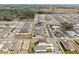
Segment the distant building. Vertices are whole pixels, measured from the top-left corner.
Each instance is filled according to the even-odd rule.
[[[35,16],[35,20],[38,22],[44,22],[45,20],[44,16],[45,18],[45,15],[41,14],[36,14]]]

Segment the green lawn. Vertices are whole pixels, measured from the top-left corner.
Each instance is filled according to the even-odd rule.
[[[75,51],[65,51],[66,54],[79,54]]]
[[[30,53],[34,53],[34,47],[35,47],[34,43],[31,43],[28,51]]]
[[[8,52],[0,52],[0,54],[8,54]]]
[[[19,54],[17,52],[11,51],[9,52],[7,53],[9,54]]]

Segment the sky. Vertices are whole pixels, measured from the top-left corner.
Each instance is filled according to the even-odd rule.
[[[79,4],[79,0],[0,0],[0,4]]]

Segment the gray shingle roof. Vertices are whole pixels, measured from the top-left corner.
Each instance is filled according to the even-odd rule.
[[[47,49],[47,45],[39,45],[41,46],[37,46],[33,49],[36,50],[46,50]]]
[[[27,33],[30,32],[26,29],[23,29],[19,32],[22,33]]]
[[[71,47],[67,42],[63,41],[62,42],[63,46],[64,44],[65,49],[70,50],[71,48]]]

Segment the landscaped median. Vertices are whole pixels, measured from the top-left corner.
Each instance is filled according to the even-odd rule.
[[[58,44],[58,45],[61,49],[64,54],[65,54],[65,53],[59,41]]]
[[[19,54],[17,52],[11,51],[9,52],[7,53],[9,54]]]
[[[45,32],[45,34],[48,38],[49,36],[48,31],[46,27]]]
[[[7,54],[9,52],[6,51],[4,52],[0,52],[0,54]]]
[[[35,37],[35,31],[32,31],[32,37]]]
[[[31,43],[29,47],[28,53],[29,52],[30,53],[34,53],[34,49],[35,45],[34,43]]]
[[[77,51],[72,51],[65,49],[65,48],[61,41],[59,41],[58,44],[64,54],[78,54]]]
[[[0,52],[0,54],[19,54],[16,52],[12,51],[6,52],[8,51],[4,51]]]

